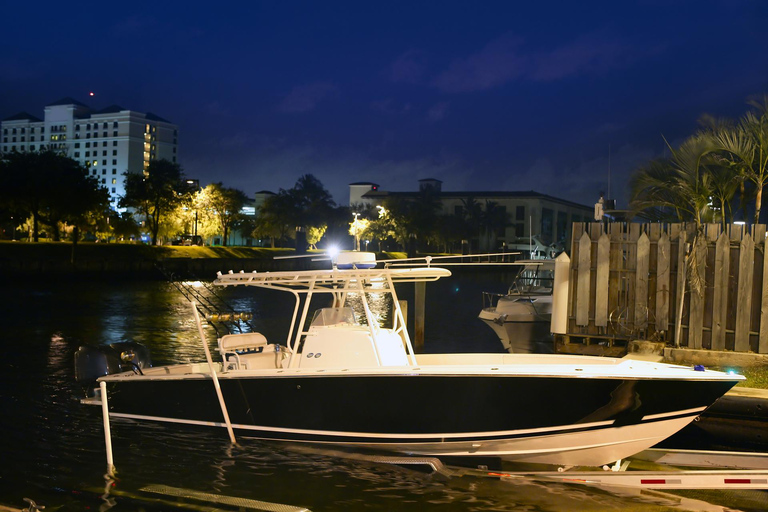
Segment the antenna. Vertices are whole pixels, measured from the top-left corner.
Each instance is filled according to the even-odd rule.
[[[611,198],[612,198],[611,183],[611,146],[609,142],[608,149],[608,195],[606,199]]]

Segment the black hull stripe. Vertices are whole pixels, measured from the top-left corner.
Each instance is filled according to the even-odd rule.
[[[319,431],[306,431],[248,425],[232,424],[233,429],[248,432],[259,432],[259,437],[289,441],[302,441],[344,443],[365,443],[392,444],[415,443],[476,442],[523,439],[548,436],[589,432],[687,418],[693,419],[701,414],[701,409],[693,412],[684,411],[647,419],[645,418],[640,422],[617,425],[612,421],[589,424],[589,426],[544,428],[533,431],[519,432],[472,433],[464,435],[453,433],[427,435],[389,434],[370,433],[372,434],[338,432],[330,434]],[[143,421],[152,421],[210,427],[225,427],[224,422],[213,422],[119,413],[110,413],[111,417]]]

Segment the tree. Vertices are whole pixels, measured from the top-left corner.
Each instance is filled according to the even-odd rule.
[[[281,189],[279,193],[268,197],[260,207],[257,213],[256,224],[253,234],[256,238],[269,237],[273,248],[276,246],[276,240],[281,241],[294,236],[297,219],[294,199],[292,195]]]
[[[125,194],[120,200],[119,205],[123,207],[132,208],[145,218],[151,234],[152,244],[157,244],[159,230],[166,216],[178,206],[189,191],[183,180],[183,171],[179,165],[164,159],[162,160],[152,160],[144,174],[124,173]]]
[[[19,217],[32,216],[33,241],[38,241],[41,222],[48,225],[55,241],[60,239],[60,226],[65,223],[74,226],[73,234],[76,242],[81,229],[93,228],[98,221],[108,215],[109,196],[105,188],[101,187],[95,177],[89,176],[86,169],[76,161],[52,150],[38,152],[14,152],[3,155],[0,161],[0,199]]]
[[[761,100],[755,100],[748,102],[754,109],[746,113],[735,127],[730,128],[713,130],[712,139],[718,149],[724,152],[726,160],[739,176],[753,184],[755,188],[755,211],[754,222],[758,223],[761,210],[763,189],[768,182],[768,96],[764,95]]]
[[[230,230],[236,227],[243,218],[241,211],[243,207],[247,202],[248,198],[244,192],[234,188],[226,188],[220,182],[211,184],[206,187],[199,193],[196,207],[217,224],[222,234],[222,245],[226,246],[228,237]]]
[[[636,171],[630,181],[631,207],[637,211],[654,208],[674,214],[680,221],[693,221],[699,229],[703,223],[713,219],[712,198],[715,193],[712,176],[708,167],[716,164],[711,156],[718,149],[710,138],[701,134],[696,134],[685,141],[676,149],[667,144],[671,157],[655,160],[646,166]]]
[[[293,188],[287,190],[281,189],[273,196],[268,197],[259,209],[254,236],[269,236],[272,240],[273,248],[275,239],[296,238],[296,250],[301,251],[306,250],[307,244],[306,235],[308,228],[316,228],[330,224],[329,219],[336,219],[336,206],[331,195],[324,187],[320,181],[311,174],[300,176]]]

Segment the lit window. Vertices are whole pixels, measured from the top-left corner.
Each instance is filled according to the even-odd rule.
[[[112,184],[116,184],[117,181],[116,178],[113,178],[112,180]],[[114,189],[113,190],[114,192]]]

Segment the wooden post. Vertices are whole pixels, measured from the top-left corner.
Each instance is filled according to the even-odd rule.
[[[417,353],[423,353],[424,347],[425,308],[426,286],[426,282],[416,282],[415,284],[414,305],[414,351]]]

